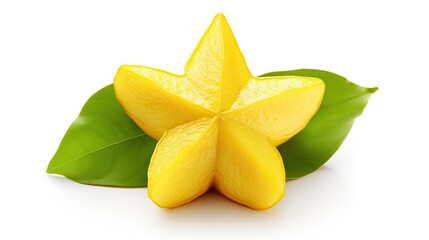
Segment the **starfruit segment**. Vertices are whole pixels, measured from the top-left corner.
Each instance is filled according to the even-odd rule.
[[[160,207],[174,207],[188,202],[204,193],[212,184],[213,174],[216,162],[217,136],[218,127],[216,118],[202,118],[202,119],[185,124],[172,129],[166,132],[157,145],[152,158],[148,173],[148,193],[150,198]]]
[[[154,139],[159,140],[166,130],[170,129],[182,124],[204,117],[209,116],[211,112],[200,106],[180,96],[177,92],[181,90],[182,83],[176,83],[173,75],[160,71],[153,70],[149,71],[145,67],[129,66],[125,65],[120,67],[115,77],[114,82],[116,97],[128,114],[136,123],[141,128]]]
[[[268,78],[258,78],[249,82],[249,83],[241,92],[229,111],[223,113],[226,117],[236,120],[260,132],[269,137],[272,143],[277,146],[283,143],[292,137],[304,128],[312,117],[317,111],[322,101],[325,88],[324,82],[318,78],[300,77],[270,77]]]
[[[147,79],[149,79],[168,93],[178,96],[190,102],[198,105],[203,107],[207,109],[210,107],[207,101],[197,92],[195,88],[188,79],[181,75],[177,75],[163,70],[142,66],[128,65],[123,65],[123,67],[128,69]]]
[[[215,178],[214,185],[217,190],[229,198],[235,201],[255,209],[266,209],[271,207],[283,197],[285,189],[285,173],[281,156],[266,136],[242,124],[230,119],[219,121],[219,136]]]
[[[240,91],[252,77],[230,27],[223,14],[218,14],[213,21],[203,36],[187,63],[185,69],[186,76],[201,96],[207,100],[211,105],[210,110],[217,112],[225,110],[231,106]]]

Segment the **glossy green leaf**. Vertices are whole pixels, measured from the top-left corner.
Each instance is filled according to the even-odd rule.
[[[327,71],[308,69],[295,70],[268,73],[261,76],[297,76],[316,77],[321,79],[325,82],[326,88],[323,100],[321,106],[318,111],[303,130],[287,142],[279,146],[278,149],[282,155],[286,171],[287,179],[295,179],[311,173],[323,165],[338,149],[350,131],[356,117],[360,116],[370,97],[378,88],[365,88],[350,82],[343,77]]]
[[[47,171],[49,173],[59,174],[78,182],[87,184],[117,186],[147,186],[147,172],[150,159],[156,145],[156,141],[151,138],[142,131],[128,116],[122,107],[116,99],[114,91],[113,85],[109,85],[96,93],[87,101],[78,117],[71,125],[64,137],[56,153],[49,164]]]

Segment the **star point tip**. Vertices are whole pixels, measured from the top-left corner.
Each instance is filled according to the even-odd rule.
[[[226,18],[224,14],[220,12],[216,14],[214,18],[216,20],[222,21],[226,21]]]

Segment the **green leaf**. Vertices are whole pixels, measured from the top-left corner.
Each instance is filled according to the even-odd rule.
[[[326,88],[321,107],[305,128],[299,133],[287,142],[279,146],[278,149],[282,155],[286,171],[287,179],[295,179],[308,174],[316,170],[324,164],[338,149],[350,131],[356,117],[360,116],[370,97],[378,88],[365,88],[350,82],[343,77],[327,71],[308,69],[295,70],[268,73],[261,76],[297,76],[316,77],[321,79],[325,82]]]
[[[49,173],[60,174],[75,181],[87,184],[117,186],[147,186],[147,172],[150,159],[156,145],[156,141],[151,138],[142,131],[128,116],[122,107],[116,99],[114,91],[113,85],[109,85],[96,93],[87,101],[78,117],[71,125],[64,137],[56,153],[49,164],[47,171]]]

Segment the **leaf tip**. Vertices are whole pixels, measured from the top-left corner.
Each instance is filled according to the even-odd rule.
[[[53,167],[51,163],[52,161],[48,164],[48,165],[46,169],[46,173],[51,174],[56,173],[53,171],[57,168],[55,167]]]
[[[369,93],[373,93],[377,91],[378,89],[378,87],[372,87],[374,88],[369,88],[368,91]]]

